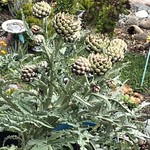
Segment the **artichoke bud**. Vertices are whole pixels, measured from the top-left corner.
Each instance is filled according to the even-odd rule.
[[[41,26],[40,28],[38,25],[32,25],[31,29],[34,34],[38,34],[42,32]]]
[[[127,45],[125,41],[121,39],[113,39],[110,43],[110,47],[116,47],[121,48],[125,53],[127,50]]]
[[[83,75],[87,74],[90,70],[90,66],[91,66],[88,59],[83,57],[79,57],[74,63],[73,65],[72,63],[72,68],[71,68],[73,73],[75,73],[77,75]]]
[[[81,26],[80,28],[80,24],[81,24],[79,20],[74,19],[75,17],[75,16],[63,13],[59,13],[57,14],[56,14],[53,21],[53,25],[55,29],[58,34],[62,34],[60,35],[63,36],[65,41],[73,42],[77,39],[79,34],[76,33],[80,32]]]
[[[39,18],[44,18],[50,15],[51,10],[51,6],[46,2],[42,1],[40,2],[38,2],[33,5],[32,11],[33,15]]]
[[[38,73],[38,68],[34,65],[27,66],[29,65],[25,66],[24,66],[21,71],[21,79],[25,82],[30,82],[31,80],[31,82],[37,77]]]
[[[86,47],[86,49],[91,52],[100,53],[104,52],[103,51],[104,48],[105,50],[108,46],[110,42],[110,41],[107,37],[106,39],[102,36],[104,35],[96,34],[91,34],[87,36],[85,41]]]
[[[35,35],[33,40],[34,40],[35,45],[39,46],[43,43],[44,39],[44,36],[40,34],[36,35]]]
[[[104,75],[110,68],[111,70],[112,64],[112,63],[107,55],[96,53],[98,54],[93,54],[93,53],[89,55],[89,60],[91,64],[91,68],[93,69],[91,69],[93,74],[100,75]]]
[[[111,61],[114,63],[118,61],[121,61],[124,57],[124,50],[121,48],[117,46],[110,46],[107,48],[107,52],[106,52],[108,55],[110,59],[111,57]]]

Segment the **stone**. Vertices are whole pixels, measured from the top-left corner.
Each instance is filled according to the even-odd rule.
[[[15,90],[19,88],[17,84],[9,84],[8,87],[10,89],[15,89]]]
[[[134,6],[135,8],[136,6],[136,10],[141,11],[142,10],[146,10],[146,11],[150,10],[150,7],[144,4],[139,3],[135,3]]]
[[[127,29],[128,33],[132,35],[137,34],[143,34],[144,31],[139,27],[137,25],[133,25],[131,26]]]
[[[150,29],[150,19],[142,19],[139,24],[139,27],[146,29]]]
[[[138,18],[134,15],[130,14],[132,15],[128,15],[126,18],[126,24],[129,25],[138,25]]]
[[[148,12],[144,10],[142,10],[135,13],[135,15],[139,18],[144,18],[148,17]]]
[[[150,0],[128,0],[132,3],[137,3],[144,4],[150,6]]]
[[[146,41],[147,35],[146,33],[143,33],[139,34],[135,34],[131,37],[134,39],[140,41]]]

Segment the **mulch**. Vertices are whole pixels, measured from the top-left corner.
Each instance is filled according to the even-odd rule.
[[[128,27],[124,28],[123,26],[122,28],[118,27],[115,32],[117,37],[122,39],[125,40],[126,44],[127,42],[128,47],[128,51],[129,51],[133,52],[138,53],[145,56],[148,54],[149,48],[149,44],[146,40],[146,36],[147,35],[149,34],[150,36],[150,30],[147,30],[143,29],[144,33],[145,33],[147,34],[145,35],[146,34],[138,35],[132,35],[128,33]]]

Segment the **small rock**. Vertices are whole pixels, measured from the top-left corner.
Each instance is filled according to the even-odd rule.
[[[138,20],[136,16],[129,15],[127,21],[126,19],[126,24],[131,25],[138,25]]]
[[[148,6],[150,6],[150,1],[148,0],[129,0],[130,2],[134,4],[137,3],[144,4]]]
[[[16,84],[11,84],[7,87],[10,89],[16,89],[14,90],[18,89],[18,85]]]
[[[144,4],[139,3],[135,3],[134,6],[134,8],[135,6],[138,11],[145,10],[147,11],[150,10],[150,7]]]
[[[143,34],[143,30],[136,25],[134,25],[130,26],[127,30],[129,32],[127,33],[131,35],[138,34]]]
[[[139,26],[140,27],[146,29],[150,29],[150,19],[144,19],[140,21]]]
[[[134,39],[140,41],[145,41],[146,43],[147,34],[146,33],[142,33],[140,34],[135,34],[131,37]]]
[[[148,15],[147,11],[143,10],[139,11],[134,14],[139,18],[144,18],[148,17]]]

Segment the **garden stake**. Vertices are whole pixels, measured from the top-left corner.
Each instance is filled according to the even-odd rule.
[[[141,84],[142,87],[144,82],[146,72],[147,70],[148,63],[150,56],[150,42],[149,44],[149,50],[148,54],[145,65],[143,74]]]

